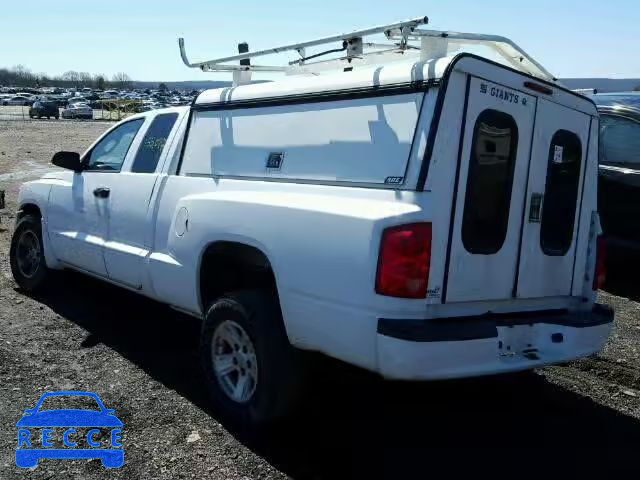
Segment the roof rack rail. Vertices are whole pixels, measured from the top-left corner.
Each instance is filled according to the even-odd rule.
[[[504,63],[513,68],[549,81],[556,81],[555,77],[511,40],[501,36],[417,29],[429,22],[426,16],[302,42],[251,52],[246,43],[238,44],[240,54],[198,62],[191,62],[187,56],[183,38],[178,39],[181,58],[185,65],[191,68],[198,68],[206,72],[232,72],[234,76],[234,84],[250,83],[252,72],[281,72],[289,74],[318,74],[324,71],[336,70],[361,64],[379,64],[397,59],[399,53],[404,55],[413,54],[420,60],[425,61],[446,56],[467,46],[487,46],[500,57]],[[281,65],[253,65],[250,60],[259,57],[293,51],[301,57]],[[334,48],[308,55],[306,49],[334,43]],[[376,34],[384,34],[388,43],[370,42],[363,39]],[[341,56],[327,60],[309,61],[324,56],[344,52]]]

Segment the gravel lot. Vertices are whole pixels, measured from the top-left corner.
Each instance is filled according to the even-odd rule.
[[[53,153],[63,149],[81,151],[110,124],[94,122],[0,122],[0,189],[5,189],[8,203],[0,228],[0,478],[277,478],[282,477],[305,478],[367,477],[416,478],[444,468],[448,474],[458,469],[485,470],[499,476],[516,475],[539,468],[551,475],[559,470],[605,470],[608,476],[622,470],[637,471],[637,456],[640,446],[640,285],[632,273],[638,271],[638,260],[617,261],[601,300],[617,308],[616,330],[604,352],[589,359],[528,374],[463,381],[414,384],[384,382],[366,373],[326,360],[317,363],[305,405],[299,414],[273,431],[259,433],[237,431],[222,423],[209,405],[198,366],[197,350],[198,322],[138,296],[74,274],[60,274],[54,288],[43,296],[29,297],[17,290],[9,272],[8,252],[19,183],[44,172]],[[98,460],[80,461],[43,460],[30,472],[15,467],[16,423],[25,408],[31,408],[42,393],[54,390],[84,390],[96,392],[123,422],[124,467],[106,471]]]

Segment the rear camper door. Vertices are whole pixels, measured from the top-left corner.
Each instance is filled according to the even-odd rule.
[[[534,298],[552,296],[567,296],[571,293],[582,198],[583,181],[589,142],[591,119],[588,115],[541,98],[538,102],[533,146],[522,240],[522,248],[516,296],[524,298]]]
[[[522,92],[480,78],[469,77],[466,109],[464,114],[461,147],[458,160],[457,185],[454,194],[454,207],[450,235],[450,248],[444,301],[453,302],[491,300],[512,298],[517,272],[520,240],[537,99]]]

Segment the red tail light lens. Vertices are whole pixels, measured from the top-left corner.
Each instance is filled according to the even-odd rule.
[[[604,238],[600,235],[597,239],[597,243],[596,258],[595,269],[593,281],[593,290],[596,291],[600,289],[604,286],[606,278],[606,251]]]
[[[384,230],[381,242],[376,280],[376,292],[381,295],[402,298],[425,298],[427,293],[430,264],[432,233],[431,223],[419,223],[388,228]]]

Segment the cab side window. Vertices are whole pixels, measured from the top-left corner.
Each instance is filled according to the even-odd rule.
[[[168,137],[178,117],[178,113],[169,113],[156,116],[146,133],[142,142],[137,152],[131,171],[135,173],[154,173],[160,157],[166,143]]]
[[[119,172],[131,145],[138,131],[145,120],[141,118],[124,123],[107,135],[95,146],[84,160],[86,166],[84,170],[96,171]]]
[[[609,115],[603,115],[600,120],[600,162],[606,165],[621,166],[630,164],[635,168],[640,167],[640,123],[624,117]]]

